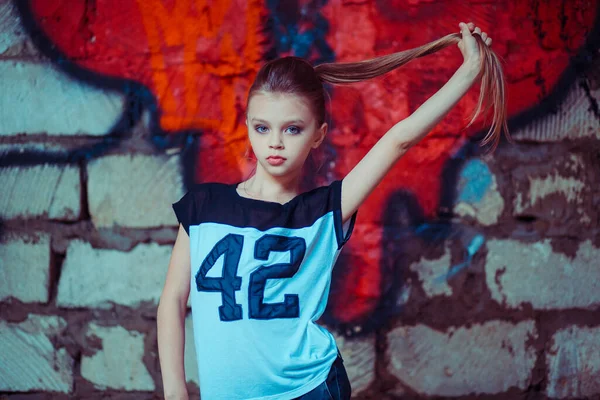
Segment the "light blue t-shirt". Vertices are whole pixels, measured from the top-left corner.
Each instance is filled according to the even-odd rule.
[[[178,218],[190,236],[191,286],[190,294],[201,395],[203,400],[222,399],[292,399],[308,392],[324,381],[337,354],[337,348],[333,335],[316,322],[325,310],[330,287],[332,269],[344,244],[351,235],[356,212],[343,227],[341,213],[341,181],[334,181],[331,185],[320,187],[297,196],[286,204],[263,201],[242,197],[236,191],[237,184],[206,183],[197,185],[173,206]]]

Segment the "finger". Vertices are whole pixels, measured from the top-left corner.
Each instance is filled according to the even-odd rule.
[[[482,32],[481,37],[484,42],[485,42],[488,37],[487,33],[486,32]]]
[[[459,26],[461,29],[461,33],[463,37],[466,36],[470,36],[471,34],[471,32],[469,30],[468,25],[463,22],[461,22],[460,21]]]
[[[475,34],[479,34],[481,36],[482,31],[481,30],[479,27],[476,27],[473,33]]]
[[[487,46],[490,46],[492,42],[492,39],[488,37],[485,42]]]
[[[475,24],[472,22],[470,22],[467,24],[470,31],[473,31],[471,30],[475,29]]]

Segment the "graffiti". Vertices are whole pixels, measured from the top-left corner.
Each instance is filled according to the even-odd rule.
[[[481,161],[476,159],[466,164],[460,174],[461,181],[459,183],[459,194],[456,199],[459,201],[464,201],[470,203],[475,203],[480,202],[492,183],[492,176],[488,167]]]
[[[276,51],[278,56],[294,55],[312,60],[315,64],[334,61],[335,55],[326,40],[326,35],[329,29],[329,23],[319,11],[327,2],[326,0],[292,1],[268,0],[267,2],[274,25],[273,31]]]
[[[494,49],[502,57],[508,82],[510,126],[514,129],[553,111],[570,84],[598,47],[600,2],[595,0],[503,1],[493,3],[476,1],[386,1],[296,0],[289,2],[274,0],[137,0],[14,1],[33,43],[65,73],[92,86],[123,93],[127,100],[122,118],[95,144],[76,149],[65,155],[51,153],[3,154],[2,165],[44,162],[74,162],[99,157],[128,137],[145,113],[151,118],[149,139],[158,153],[171,149],[182,152],[186,185],[211,180],[232,183],[245,177],[253,166],[244,156],[247,146],[244,112],[248,89],[262,61],[292,53],[315,62],[353,61],[413,48],[457,30],[458,20],[475,20],[494,37]],[[361,207],[354,235],[336,267],[327,318],[331,324],[360,324],[365,332],[396,312],[406,292],[402,270],[410,261],[404,242],[412,238],[433,242],[447,240],[456,228],[445,222],[456,202],[479,203],[492,184],[491,172],[480,162],[464,163],[480,153],[474,142],[483,134],[484,120],[465,130],[465,122],[476,104],[478,91],[473,90],[432,133],[401,160]],[[327,145],[332,162],[322,174],[329,179],[343,177],[389,127],[406,117],[448,80],[461,61],[457,49],[448,49],[425,59],[419,59],[381,79],[345,87],[331,88],[331,129]],[[463,260],[437,279],[446,281],[468,267],[486,242],[482,234],[465,235]],[[554,18],[557,9],[562,18]]]
[[[436,283],[441,283],[450,279],[457,274],[463,269],[469,266],[474,256],[485,242],[483,235],[477,234],[471,241],[466,248],[465,260],[461,263],[454,265],[450,268],[446,274],[437,277],[435,280]]]
[[[331,25],[327,36],[336,38],[333,48],[336,53],[336,61],[354,61],[418,46],[454,30],[455,21],[474,19],[494,37],[494,49],[502,59],[507,78],[508,106],[512,129],[528,124],[554,110],[581,67],[583,59],[589,56],[598,45],[598,2],[580,1],[521,2],[507,1],[494,3],[446,1],[442,2],[420,1],[364,2],[345,9],[345,3],[330,1],[323,11]],[[394,292],[385,293],[384,287],[389,275],[390,259],[397,259],[397,253],[369,241],[365,237],[380,237],[391,222],[385,218],[387,208],[399,208],[393,203],[394,194],[401,191],[415,197],[413,203],[430,223],[414,233],[435,242],[448,237],[454,228],[451,224],[437,221],[450,217],[455,202],[483,195],[491,183],[485,180],[485,174],[469,181],[477,185],[461,193],[462,199],[455,196],[461,178],[460,173],[465,161],[481,153],[471,142],[481,136],[482,123],[470,129],[464,129],[476,102],[478,91],[473,89],[425,139],[403,157],[361,207],[357,230],[365,234],[358,240],[349,242],[349,251],[353,253],[343,267],[353,272],[337,280],[333,289],[344,301],[332,301],[330,309],[334,320],[349,323],[371,320],[371,316],[385,304],[393,304]],[[407,116],[443,85],[460,63],[460,53],[447,51],[414,62],[378,81],[336,89],[332,95],[334,126],[331,136],[339,160],[334,167],[334,175],[342,176],[364,156],[375,140],[397,121]],[[471,174],[484,170],[474,163],[462,173]],[[554,18],[558,9],[563,19]],[[409,262],[400,263],[405,269]]]

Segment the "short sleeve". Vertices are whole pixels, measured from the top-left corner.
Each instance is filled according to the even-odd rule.
[[[197,184],[190,189],[178,202],[171,204],[176,215],[178,222],[181,223],[188,235],[190,226],[198,223],[201,219],[201,214],[203,207],[203,205],[210,190],[211,185],[207,184]]]
[[[339,251],[350,238],[353,231],[358,210],[356,210],[350,218],[344,224],[342,221],[341,197],[342,189],[342,180],[335,180],[330,186],[330,199],[332,203],[331,205],[334,212],[334,227]]]

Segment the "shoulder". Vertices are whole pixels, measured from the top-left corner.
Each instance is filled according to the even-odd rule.
[[[215,182],[206,182],[197,184],[191,185],[183,196],[176,202],[172,206],[177,216],[179,221],[184,227],[189,235],[189,226],[196,224],[206,215],[210,213],[215,204],[223,203],[222,199],[227,192],[227,188],[233,186],[231,185]]]
[[[206,182],[194,184],[189,187],[185,196],[192,197],[196,199],[201,199],[206,198],[218,193],[224,193],[231,185],[223,183],[217,182]]]
[[[188,191],[194,193],[208,192],[216,190],[220,190],[230,185],[218,182],[205,182],[203,183],[198,183],[194,184],[189,187]]]
[[[199,210],[203,208],[205,204],[209,203],[215,199],[222,198],[227,192],[227,188],[232,186],[227,184],[216,182],[206,182],[191,185],[187,190],[180,200],[175,203],[182,207],[186,205],[191,206],[196,210]]]
[[[341,196],[341,180],[335,180],[329,184],[320,186],[303,193],[301,196],[301,201],[300,203],[316,211],[320,210],[321,213],[326,213],[338,209],[339,207]]]

